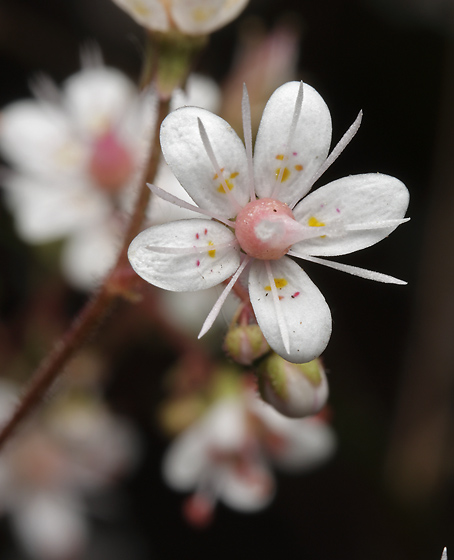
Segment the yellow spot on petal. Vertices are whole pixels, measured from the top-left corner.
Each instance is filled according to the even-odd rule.
[[[208,255],[213,258],[215,257],[216,251],[217,250],[213,249],[208,251]],[[209,241],[208,244],[209,246],[213,246],[214,245],[212,241]]]
[[[229,190],[231,191],[234,187],[233,183],[228,179],[226,179],[225,182]],[[225,193],[225,189],[223,184],[220,184],[218,188],[217,187],[217,191],[221,193]]]
[[[274,278],[274,281],[276,288],[280,289],[284,287],[288,284],[287,280],[284,278]],[[268,285],[263,289],[266,291],[271,291],[271,287],[272,286]]]
[[[308,221],[308,225],[311,227],[322,227],[326,224],[318,220],[313,216],[311,216]]]
[[[133,11],[142,16],[148,16],[150,13],[150,11],[146,4],[140,0],[134,0],[132,3],[132,7]]]
[[[282,154],[278,154],[280,155],[276,155],[276,159],[281,161],[284,160],[285,156]]]
[[[300,164],[298,164],[294,166],[295,170],[297,171],[301,171],[303,170],[303,166]]]
[[[236,178],[239,174],[239,172],[234,172],[232,173],[231,173],[229,178],[232,179]]]
[[[192,18],[195,22],[199,23],[203,23],[205,22],[214,15],[214,10],[213,8],[209,9],[207,8],[199,7],[192,10]]]
[[[308,225],[311,227],[322,227],[326,224],[318,220],[313,216],[311,216],[308,221]],[[322,235],[324,236],[320,236],[321,238],[325,238],[326,236]]]
[[[283,172],[281,182],[285,182],[289,178],[291,173],[287,167],[285,167]],[[277,178],[278,180],[281,170],[281,168],[277,168],[275,171],[276,180]]]

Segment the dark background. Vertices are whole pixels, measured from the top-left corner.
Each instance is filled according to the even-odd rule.
[[[146,445],[142,463],[136,474],[124,483],[125,505],[113,520],[93,519],[93,542],[85,558],[187,560],[292,557],[311,559],[346,558],[350,560],[436,560],[454,541],[452,495],[452,382],[454,363],[438,357],[452,346],[450,315],[443,314],[454,297],[450,290],[453,243],[449,228],[454,213],[450,193],[454,188],[450,159],[454,159],[454,131],[451,125],[454,96],[450,85],[452,37],[449,1],[428,3],[369,0],[252,0],[240,19],[212,36],[209,49],[202,55],[197,68],[222,83],[230,68],[239,25],[245,26],[258,17],[269,30],[285,15],[301,26],[299,76],[321,92],[332,112],[334,141],[340,138],[362,108],[365,116],[358,136],[324,177],[322,183],[348,174],[380,171],[400,178],[411,190],[410,221],[377,246],[344,259],[350,264],[377,270],[408,280],[408,287],[377,284],[309,264],[306,269],[331,305],[334,323],[332,339],[323,357],[329,373],[334,426],[339,436],[339,450],[334,460],[313,474],[299,477],[278,476],[279,491],[271,509],[256,515],[240,515],[220,505],[213,525],[203,532],[187,527],[181,515],[182,496],[166,488],[160,480],[160,460],[166,443],[153,420],[152,410],[161,393],[159,372],[172,362],[172,351],[162,343],[150,345],[150,333],[141,333],[125,348],[112,343],[121,337],[121,327],[114,314],[99,343],[114,352],[114,367],[105,391],[113,407],[133,418]],[[0,0],[0,106],[29,95],[28,80],[37,71],[47,72],[58,82],[79,69],[79,47],[87,38],[97,40],[108,63],[137,78],[141,63],[142,30],[108,0]],[[0,235],[2,328],[16,328],[33,291],[43,287],[47,266],[16,237],[11,217],[1,209]],[[398,455],[408,437],[418,439],[418,433],[439,409],[448,410],[434,437],[429,436],[404,460]],[[63,316],[69,320],[86,297],[68,289],[63,296]],[[14,548],[7,521],[1,521],[0,544],[8,558],[23,558]],[[433,459],[432,471],[416,468],[420,457]],[[441,441],[437,454],[426,442]],[[116,313],[129,317],[130,312],[122,305]]]

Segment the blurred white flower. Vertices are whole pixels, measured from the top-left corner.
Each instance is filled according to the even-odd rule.
[[[113,0],[141,25],[153,31],[167,32],[175,29],[185,34],[192,35],[201,35],[210,33],[226,25],[236,18],[245,7],[249,0]]]
[[[91,290],[114,264],[125,225],[125,215],[131,210],[135,191],[148,153],[149,137],[156,114],[156,96],[151,90],[141,93],[127,77],[117,70],[103,66],[100,56],[92,56],[92,60],[63,84],[61,92],[48,78],[41,78],[34,89],[38,99],[15,102],[3,109],[0,122],[0,151],[11,167],[2,180],[8,205],[15,219],[19,235],[27,242],[38,244],[66,238],[62,256],[62,269],[68,281],[81,290]],[[187,94],[177,92],[172,105],[199,104],[218,110],[219,94],[215,84],[203,77],[189,77]],[[176,180],[163,167],[156,182],[181,196],[185,193]],[[152,200],[149,217],[162,224],[171,205],[162,201],[158,204]],[[191,217],[192,213],[183,210],[169,214],[172,220]]]
[[[13,168],[3,179],[7,202],[15,218],[19,235],[30,243],[42,243],[65,237],[70,240],[63,253],[63,267],[71,283],[82,289],[91,288],[98,279],[97,273],[104,273],[113,263],[125,200],[134,184],[147,152],[148,140],[147,136],[153,119],[155,103],[151,92],[140,94],[131,81],[117,70],[103,66],[101,60],[95,59],[63,84],[61,91],[47,78],[41,77],[34,87],[37,99],[17,101],[3,109],[0,125],[0,151]],[[102,245],[106,250],[97,253],[95,260],[89,259],[81,249],[87,238],[93,246]],[[106,228],[109,232],[110,242],[106,247]]]
[[[84,393],[54,400],[48,409],[14,440],[9,445],[0,457],[0,512],[11,517],[12,527],[22,547],[26,549],[31,557],[44,560],[63,560],[75,556],[83,550],[88,538],[89,528],[85,515],[86,505],[83,498],[111,488],[118,477],[129,471],[137,462],[139,450],[138,439],[131,426],[124,421],[115,417],[94,397]],[[17,388],[3,381],[0,386],[0,422],[5,421],[13,408],[18,394]]]
[[[260,511],[272,501],[275,491],[275,480],[271,467],[274,465],[288,472],[303,472],[315,468],[330,458],[335,450],[336,442],[332,429],[319,417],[292,420],[285,417],[257,398],[250,388],[241,394],[223,398],[216,402],[204,416],[178,436],[169,448],[163,462],[163,475],[167,484],[176,490],[194,493],[185,504],[184,512],[190,523],[203,526],[211,521],[217,500],[236,510],[246,512]]]

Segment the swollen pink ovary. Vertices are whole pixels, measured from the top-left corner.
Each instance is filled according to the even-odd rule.
[[[269,198],[264,198],[250,202],[237,214],[235,231],[237,239],[243,251],[252,257],[264,260],[277,260],[286,254],[294,241],[291,234],[297,224],[290,208],[281,201]]]
[[[109,130],[95,141],[89,163],[89,171],[98,186],[107,191],[115,191],[123,187],[133,171],[133,158],[128,150],[112,131]]]

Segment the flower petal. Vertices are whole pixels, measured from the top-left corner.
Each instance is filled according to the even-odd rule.
[[[76,185],[63,185],[47,182],[30,180],[27,176],[12,173],[4,178],[3,182],[6,192],[6,201],[14,216],[19,235],[28,242],[35,243],[41,243],[54,240],[81,230],[103,219],[111,210],[107,200],[103,193],[87,188],[80,188]]]
[[[329,308],[322,294],[305,273],[296,263],[286,256],[277,261],[269,261],[277,290],[279,295],[278,305],[285,322],[285,328],[288,334],[289,342],[289,352],[286,351],[281,325],[278,317],[279,313],[272,297],[270,284],[264,261],[257,260],[253,262],[249,276],[249,293],[259,326],[271,347],[286,360],[296,363],[308,362],[317,357],[323,352],[329,340],[331,332],[331,316]]]
[[[138,275],[153,285],[172,291],[194,291],[211,287],[222,282],[234,273],[240,264],[240,254],[234,234],[225,226],[214,221],[198,219],[180,221],[149,228],[138,235],[130,245],[128,256],[132,266]]]
[[[408,207],[409,197],[408,190],[402,182],[395,178],[387,175],[370,173],[346,177],[330,183],[311,193],[294,208],[294,216],[301,223],[305,225],[312,221],[325,225],[329,228],[339,226],[339,234],[328,235],[305,240],[292,246],[292,250],[301,254],[321,256],[330,256],[346,254],[368,247],[382,240],[395,230],[397,225],[384,228],[379,226],[382,221],[403,218]],[[365,229],[347,230],[356,224],[364,224]]]
[[[169,23],[166,10],[161,1],[157,0],[114,0],[114,2],[122,8],[136,21],[141,25],[149,29],[157,31],[167,31],[169,28]]]
[[[136,90],[132,82],[120,71],[110,68],[100,67],[102,68],[87,68],[71,76],[64,84],[65,102],[78,130],[90,135],[97,135],[105,133],[109,128],[118,126],[119,118],[127,114],[129,106],[136,96]]]
[[[173,19],[181,31],[190,34],[203,34],[211,32],[227,24],[240,14],[249,0],[173,0],[171,4],[171,10]]]
[[[215,171],[202,141],[198,123],[198,118],[202,122],[216,158],[231,193],[241,207],[249,201],[249,196],[246,154],[243,143],[228,123],[219,117],[201,108],[183,107],[168,115],[161,126],[161,144],[164,157],[177,178],[193,200],[201,207],[228,218],[234,217],[237,213],[237,209],[226,193],[220,179]]]
[[[8,106],[2,110],[2,119],[0,129],[0,147],[2,155],[22,171],[48,178],[56,173],[74,172],[84,160],[84,150],[80,143],[74,139],[65,115],[55,107],[46,104],[33,101],[18,101]]]
[[[257,195],[261,198],[277,194],[276,198],[289,204],[297,197],[303,197],[311,187],[311,178],[327,157],[331,141],[332,130],[330,112],[322,97],[310,86],[304,83],[301,110],[289,145],[289,131],[292,127],[292,121],[295,114],[295,106],[300,86],[300,82],[289,82],[277,89],[270,98],[264,110],[255,145],[254,170]],[[276,186],[276,180],[283,165],[284,173],[277,192],[273,194]]]
[[[238,511],[249,512],[258,511],[267,507],[274,497],[275,493],[275,485],[274,476],[264,461],[255,458],[238,465],[230,465],[224,469],[220,478],[218,491],[221,500],[228,506]]]

